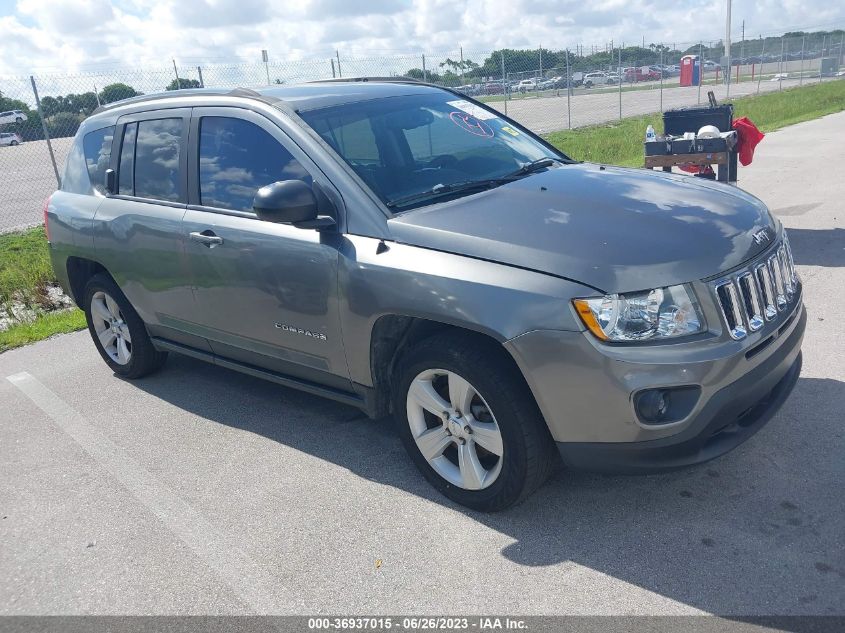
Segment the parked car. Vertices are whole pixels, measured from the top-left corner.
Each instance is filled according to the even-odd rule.
[[[706,71],[714,71],[721,66],[712,60],[705,60],[702,64],[703,69]]]
[[[608,73],[602,72],[595,72],[584,75],[583,81],[583,85],[588,88],[598,85],[614,84],[618,82],[618,78]]]
[[[454,89],[468,96],[475,96],[480,94],[480,90],[479,85],[471,84],[464,85],[458,86]]]
[[[0,132],[0,146],[14,146],[19,144],[23,142],[22,137],[16,133],[12,133]]]
[[[515,87],[515,90],[519,92],[533,91],[538,89],[538,80],[534,78],[528,78],[530,79],[525,79],[518,82]]]
[[[537,86],[537,90],[550,90],[560,86],[556,85],[558,81],[563,81],[563,78],[559,77],[553,78],[545,79],[538,81]]]
[[[490,81],[483,84],[481,88],[480,93],[486,95],[492,95],[503,94],[505,91],[503,82],[499,81]]]
[[[660,80],[660,72],[651,70],[649,67],[633,67],[624,69],[624,81],[631,83],[645,81]]]
[[[12,110],[8,111],[0,112],[0,124],[19,123],[24,122],[27,118],[26,113],[20,110]]]
[[[736,188],[655,172],[575,162],[509,117],[455,91],[404,81],[370,80],[231,90],[203,89],[142,96],[103,106],[81,125],[71,147],[61,188],[45,202],[44,219],[53,269],[63,287],[84,311],[94,345],[112,373],[133,380],[161,369],[169,352],[178,353],[355,406],[377,419],[392,413],[398,434],[421,473],[448,498],[478,510],[497,510],[518,502],[540,486],[559,461],[590,470],[642,472],[702,463],[734,448],[766,424],[798,381],[806,315],[785,229],[760,200]],[[334,441],[327,426],[321,442]]]

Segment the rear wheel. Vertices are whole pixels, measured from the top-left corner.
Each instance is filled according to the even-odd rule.
[[[399,433],[416,466],[435,488],[457,503],[482,511],[501,510],[522,500],[543,483],[557,461],[557,454],[541,414],[519,371],[500,352],[468,335],[447,333],[428,338],[408,352],[401,361],[393,395],[395,416]]]
[[[166,352],[159,352],[154,348],[142,320],[114,281],[106,274],[96,274],[87,282],[83,295],[83,305],[90,333],[97,349],[103,359],[116,374],[126,378],[138,378],[158,370],[163,364],[167,356]]]
[[[15,146],[18,145],[18,141],[14,140],[13,139],[10,143],[11,146]]]

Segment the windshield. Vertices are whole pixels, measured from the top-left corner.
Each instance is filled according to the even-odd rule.
[[[465,184],[482,181],[496,187],[495,180],[512,174],[525,165],[546,158],[559,160],[566,158],[530,137],[523,128],[502,119],[496,111],[486,109],[450,93],[438,91],[423,95],[389,97],[302,112],[300,116],[346,161],[384,203],[396,210],[404,210],[425,204],[434,199],[442,200],[444,188],[453,197],[478,192]],[[440,193],[427,199],[426,192]]]

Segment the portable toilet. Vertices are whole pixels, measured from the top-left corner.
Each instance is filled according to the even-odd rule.
[[[701,61],[699,55],[684,55],[680,61],[680,86],[696,86],[700,84],[701,78]]]

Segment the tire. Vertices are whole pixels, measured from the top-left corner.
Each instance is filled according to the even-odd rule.
[[[22,123],[24,119],[21,117],[17,117],[15,120],[16,123]]]
[[[449,499],[472,509],[486,512],[502,510],[525,499],[545,481],[560,460],[542,415],[520,372],[506,356],[506,352],[472,334],[448,332],[425,339],[409,350],[398,363],[393,392],[394,417],[398,432],[415,465],[432,485]],[[437,416],[432,412],[444,405],[448,407],[446,415]]]
[[[115,374],[128,379],[136,379],[157,371],[164,364],[168,353],[156,351],[150,339],[145,324],[112,278],[104,273],[98,273],[90,278],[83,291],[83,307],[88,325],[89,332],[100,355]]]
[[[583,84],[585,87],[586,88],[591,88],[593,85],[594,84],[590,81],[589,81]]]
[[[10,146],[16,146],[18,145],[18,141],[14,141],[14,140],[10,142]]]

